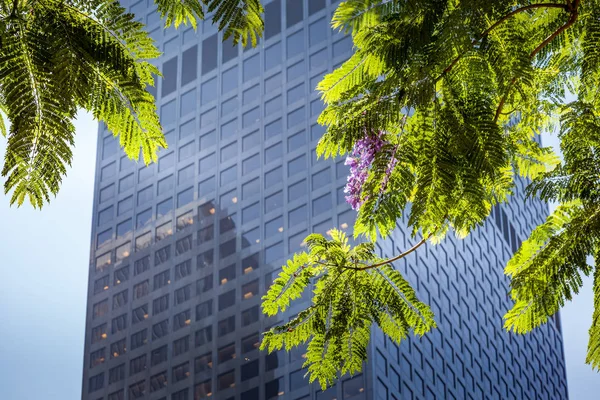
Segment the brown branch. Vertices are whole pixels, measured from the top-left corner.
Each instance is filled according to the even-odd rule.
[[[549,36],[529,54],[530,59],[532,59],[545,47],[550,43],[559,35],[575,23],[579,15],[578,8],[581,0],[575,0],[572,2],[569,1],[565,9],[570,12],[569,20]],[[494,123],[497,122],[507,99],[509,93],[512,87],[517,82],[517,77],[514,77],[508,85],[505,93],[500,102],[495,114]]]
[[[542,8],[561,8],[569,11],[570,4],[550,3],[542,3],[538,4],[533,4],[521,7],[512,11],[493,24],[487,29],[477,38],[472,40],[471,46],[473,46],[483,39],[486,36],[494,29],[501,24],[513,16],[517,14],[531,9]],[[464,51],[455,58],[443,71],[438,78],[436,78],[435,82],[439,81],[443,76],[450,72],[453,68],[460,60],[470,49]]]
[[[389,264],[407,256],[416,250],[421,246],[426,243],[428,239],[433,235],[429,234],[411,248],[395,257],[375,264],[362,267],[352,267],[344,266],[343,268],[345,269],[361,271],[367,270],[380,267],[384,265]]]

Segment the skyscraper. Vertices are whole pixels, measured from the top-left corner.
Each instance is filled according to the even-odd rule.
[[[548,211],[542,202],[524,201],[522,181],[512,202],[495,209],[488,223],[465,240],[449,239],[439,246],[426,246],[396,264],[435,312],[439,328],[422,338],[405,340],[399,348],[375,329],[363,374],[344,378],[324,392],[304,379],[302,349],[268,355],[257,350],[261,332],[296,313],[310,302],[306,298],[277,319],[262,316],[259,300],[290,253],[302,250],[302,241],[309,232],[325,233],[333,227],[351,231],[356,213],[345,203],[343,189],[348,171],[343,160],[317,160],[314,149],[324,129],[315,122],[324,105],[313,89],[325,73],[340,65],[352,52],[351,38],[330,29],[329,23],[337,2],[330,0],[265,0],[265,36],[257,48],[240,49],[225,41],[210,22],[202,23],[197,32],[185,28],[164,30],[151,0],[124,2],[146,25],[164,54],[157,63],[164,75],[155,92],[169,148],[160,152],[159,162],[146,167],[129,161],[102,125],[99,130],[82,399],[96,400],[198,400],[206,398],[245,400],[270,399],[364,400],[371,399],[567,399],[561,332],[558,317],[528,336],[520,337],[502,331],[502,314],[510,307],[503,267],[520,242]],[[394,255],[414,243],[400,223],[392,238],[377,244],[382,255]]]

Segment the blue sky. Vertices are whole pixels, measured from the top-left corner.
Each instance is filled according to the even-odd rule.
[[[80,398],[88,268],[97,126],[88,114],[81,114],[77,122],[76,147],[73,164],[57,198],[40,212],[29,207],[9,208],[7,197],[0,194],[0,236],[0,269],[2,280],[0,292],[0,399],[21,400],[66,400]],[[584,364],[588,330],[591,322],[593,300],[591,282],[588,278],[581,294],[565,307],[562,317],[570,395],[571,400],[595,399],[600,391],[600,376]],[[4,158],[5,139],[0,138],[0,159]],[[550,138],[549,144],[554,144],[556,139]]]

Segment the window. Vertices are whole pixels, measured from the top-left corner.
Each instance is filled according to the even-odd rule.
[[[226,185],[236,180],[237,178],[237,170],[236,165],[233,166],[228,168],[220,172],[220,184],[221,186]]]
[[[202,76],[209,72],[216,68],[217,64],[217,48],[218,44],[217,33],[203,40],[202,49],[201,66],[202,72]]]
[[[327,39],[327,34],[328,26],[326,18],[322,18],[312,23],[309,27],[309,46],[313,46]]]
[[[154,366],[166,361],[168,357],[168,352],[167,354],[168,349],[167,344],[163,346],[152,350],[151,355],[151,365]]]
[[[219,228],[220,234],[223,234],[232,230],[235,228],[235,220],[236,214],[234,213],[221,219],[219,224]]]
[[[196,122],[195,118],[192,119],[180,125],[179,132],[179,139],[180,141],[185,138],[192,136],[196,133]]]
[[[235,112],[238,110],[238,100],[237,96],[235,96],[221,103],[221,115],[222,117]],[[237,125],[237,120],[233,120],[231,125]],[[234,128],[230,130],[234,133],[238,130],[234,126]],[[223,128],[225,126],[222,126],[222,130]]]
[[[201,320],[212,315],[212,303],[213,303],[212,299],[210,299],[196,306],[196,321],[200,321]]]
[[[173,355],[174,357],[185,353],[189,350],[189,335],[178,339],[173,342]]]
[[[147,295],[149,292],[149,282],[150,281],[146,280],[136,285],[133,288],[134,295],[134,299],[138,299],[143,297]]]
[[[156,210],[156,218],[160,218],[169,214],[173,209],[173,200],[174,199],[170,198],[158,204]],[[159,237],[158,232],[158,228],[157,231],[157,241],[162,239],[162,237]]]
[[[112,319],[111,324],[111,334],[115,334],[126,329],[127,327],[127,314],[122,314]]]
[[[220,285],[223,285],[232,280],[236,278],[235,264],[232,264],[228,266],[219,270],[219,279]]]
[[[194,390],[194,400],[198,400],[210,397],[213,393],[212,392],[212,384],[211,380],[207,380],[207,381],[195,385]]]
[[[333,44],[333,55],[334,59],[338,57],[346,55],[346,56],[351,52],[352,48],[352,41],[350,36],[348,36],[334,43]]]
[[[182,69],[181,86],[186,85],[186,84],[195,80],[197,76],[197,45],[195,45],[183,52],[182,59]]]
[[[201,86],[201,104],[204,105],[209,103],[212,101],[216,100],[217,88],[217,79],[213,78],[205,82]]]
[[[260,388],[256,387],[241,393],[241,400],[259,400],[259,389]]]
[[[265,150],[265,163],[268,163],[276,160],[282,157],[283,153],[282,143],[280,142],[270,147]]]
[[[107,275],[105,276],[100,278],[94,281],[94,294],[97,294],[103,292],[104,290],[108,290],[109,286],[108,287],[109,281],[109,276]]]
[[[116,358],[126,353],[126,339],[124,338],[122,339],[112,343],[110,346],[110,357],[111,359]]]
[[[346,380],[342,383],[342,387],[343,393],[342,397],[344,400],[348,399],[348,400],[357,398],[358,399],[361,395],[364,392],[365,388],[362,375],[358,375]]]
[[[100,317],[101,317],[107,314],[109,310],[108,305],[108,301],[107,299],[93,305],[93,319]]]
[[[289,212],[288,217],[288,225],[290,228],[298,225],[302,223],[307,221],[307,208],[304,204],[303,206],[297,208]]]
[[[137,214],[136,221],[136,226],[138,229],[143,227],[151,221],[152,217],[152,212],[151,208],[141,212]]]
[[[176,281],[185,277],[191,275],[191,260],[187,260],[181,263],[180,263],[175,266],[175,279]]]
[[[118,210],[117,214],[120,216],[133,209],[133,196],[129,196],[129,197],[125,199],[120,201],[117,206]]]
[[[288,177],[290,177],[298,173],[302,172],[306,170],[306,156],[302,155],[288,162]]]
[[[301,345],[290,349],[289,353],[290,357],[290,362],[292,362],[300,360],[305,360],[305,359],[307,355],[307,351],[308,345],[305,343]]]
[[[205,354],[198,357],[194,360],[195,366],[194,370],[195,374],[204,373],[202,372],[212,371],[213,366],[212,357],[212,352],[211,354],[210,352]]]
[[[158,163],[158,168],[159,172],[165,171],[167,169],[171,167],[175,164],[175,159],[174,152],[164,155],[163,156],[161,152]]]
[[[179,240],[176,243],[176,255],[180,255],[183,254],[188,251],[191,250],[192,246],[192,236],[191,234]]]
[[[259,320],[259,307],[258,305],[253,307],[242,312],[241,318],[242,320],[242,326],[247,326]]]
[[[269,221],[265,224],[265,239],[269,238],[269,237],[278,235],[282,233],[284,229],[283,226],[283,216],[282,218],[281,216]]]
[[[303,2],[295,0],[287,0],[286,5],[286,16],[287,28],[288,28],[303,20]]]
[[[236,358],[235,343],[232,343],[228,345],[218,349],[218,361],[219,363],[223,363]]]
[[[175,315],[173,319],[173,330],[174,332],[182,328],[183,328],[191,323],[191,313],[189,309]]]
[[[308,3],[308,14],[311,15],[325,8],[326,4],[325,1],[327,0],[309,0]]]
[[[186,205],[192,202],[194,193],[193,192],[193,187],[188,189],[181,192],[177,195],[177,207],[181,207]]]
[[[197,256],[197,269],[209,268],[213,266],[213,251],[212,249],[202,253]]]
[[[316,399],[319,400],[332,400],[337,398],[337,386],[333,386],[324,391],[318,391],[316,394]]]
[[[259,267],[259,264],[258,253],[256,253],[252,255],[243,259],[241,267],[242,267],[242,272],[243,274],[247,274],[251,272]]]
[[[195,155],[195,140],[184,145],[181,145],[178,151],[178,158],[179,162],[180,162],[194,155]],[[193,175],[193,168],[191,172]],[[194,110],[189,110],[192,111]]]
[[[113,296],[112,307],[113,310],[117,309],[127,304],[128,300],[128,290],[125,290],[118,293]]]
[[[178,305],[190,300],[191,296],[191,284],[190,284],[178,289],[174,292],[175,304],[176,305]]]
[[[171,252],[170,251],[170,245],[169,245],[160,249],[155,252],[154,262],[154,266],[156,267],[169,260]],[[158,227],[157,230],[158,232]]]
[[[212,340],[212,328],[213,327],[209,326],[196,331],[195,336],[195,346],[198,347],[211,342]]]
[[[122,380],[125,379],[125,365],[124,363],[110,369],[109,370],[109,385]]]
[[[242,354],[244,354],[255,350],[259,348],[260,347],[259,336],[258,334],[253,334],[255,335],[248,336],[242,339],[241,342],[241,348]]]
[[[283,377],[281,377],[268,382],[265,385],[265,400],[270,400],[276,398],[285,394],[285,390],[284,381]]]
[[[242,199],[247,199],[259,193],[260,193],[260,180],[261,179],[257,178],[245,183],[242,187]]]
[[[134,266],[134,275],[138,275],[139,274],[148,271],[150,268],[150,260],[149,255],[135,261]]]
[[[305,74],[305,65],[304,60],[302,60],[291,66],[287,68],[287,78],[288,82],[300,77]],[[291,126],[288,122],[288,127]]]
[[[255,56],[250,57],[243,62],[243,81],[245,82],[256,77],[260,76],[260,61],[259,54],[253,55]],[[250,100],[254,100],[258,98],[258,92],[252,99]],[[254,87],[258,91],[258,85]]]
[[[265,174],[265,188],[268,188],[282,181],[283,180],[282,167],[278,167],[270,171]]]
[[[238,69],[236,65],[222,73],[222,89],[221,93],[224,94],[236,88],[238,84]]]
[[[152,186],[149,186],[145,188],[138,191],[137,196],[137,205],[139,206],[143,204],[152,200],[153,196],[152,190]]]
[[[328,211],[332,209],[332,201],[331,192],[324,195],[312,201],[312,215],[315,216]]]
[[[100,190],[99,198],[99,202],[102,203],[107,201],[113,198],[115,193],[115,186],[116,185],[112,184],[107,187]]]
[[[287,57],[288,59],[293,57],[304,52],[304,33],[303,29],[302,29],[287,37]]]
[[[147,367],[146,360],[146,354],[144,354],[140,356],[135,358],[130,361],[129,374],[130,376],[137,373],[144,371]]]
[[[280,242],[266,248],[265,251],[265,263],[269,264],[277,260],[278,259],[283,257],[283,242]]]
[[[212,289],[213,287],[213,274],[208,275],[208,276],[201,278],[196,281],[196,295],[199,295],[208,291]]]
[[[172,378],[174,383],[176,383],[180,381],[185,379],[190,376],[189,363],[190,362],[187,362],[173,367],[172,372]]]
[[[290,375],[290,390],[292,391],[297,390],[303,387],[305,387],[309,384],[307,379],[305,377],[306,371],[305,369],[301,369],[293,372]]]
[[[242,249],[249,247],[254,244],[260,242],[260,230],[257,226],[256,228],[243,232],[242,239]]]
[[[138,183],[145,181],[151,178],[154,174],[154,166],[152,163],[151,165],[145,166],[139,169],[138,174]]]
[[[175,57],[163,63],[162,74],[163,72],[162,87],[162,96],[166,96],[176,90],[177,86],[177,57]]]
[[[101,341],[102,340],[106,339],[107,335],[107,324],[105,323],[103,324],[92,328],[91,337],[91,343],[93,344]]]
[[[192,225],[194,222],[193,211],[189,211],[177,217],[176,223],[176,227],[178,231],[184,229],[188,226]]]
[[[220,259],[222,259],[234,254],[235,254],[236,248],[236,239],[234,238],[224,243],[220,244],[219,248],[220,250]]]
[[[271,3],[264,5],[265,13],[265,29],[264,36],[266,40],[280,33],[281,31],[281,4],[280,0],[276,0]]]
[[[132,324],[135,324],[140,322],[144,320],[148,317],[148,304],[145,304],[132,310]]]
[[[92,368],[105,362],[105,348],[98,349],[100,350],[95,351],[90,354],[90,368]]]
[[[114,214],[113,209],[114,211],[114,206],[111,206],[103,210],[98,213],[98,226],[104,225],[105,224],[113,220]]]
[[[159,339],[167,334],[168,334],[168,320],[164,320],[154,325],[153,324],[152,330],[153,336],[153,340]]]
[[[141,381],[129,386],[129,399],[141,399],[145,397],[145,381]]]
[[[258,295],[259,286],[258,281],[258,279],[255,280],[250,282],[243,285],[242,288],[242,300],[247,300],[252,298],[257,295]]]
[[[103,388],[104,384],[104,373],[100,373],[100,374],[93,376],[89,378],[88,393],[91,393],[99,390]]]
[[[260,107],[256,107],[243,114],[242,119],[242,127],[245,128],[249,127],[254,124],[260,121]]]
[[[281,110],[283,103],[281,94],[265,102],[264,111],[265,118],[266,117],[273,115]]]
[[[217,380],[217,384],[218,390],[224,390],[226,389],[235,387],[235,372],[236,371],[232,370],[218,375]]]
[[[156,290],[161,288],[169,284],[170,284],[170,270],[168,269],[166,270],[161,272],[161,273],[154,275],[153,282],[153,290]]]
[[[219,311],[221,311],[225,309],[234,305],[235,305],[235,289],[232,290],[224,293],[220,295],[218,299]]]
[[[124,390],[122,389],[120,390],[109,394],[108,399],[109,400],[124,400],[125,398]]]
[[[167,380],[168,382],[166,370],[160,373],[155,375],[153,375],[150,379],[150,392],[152,392],[160,390],[167,387]]]
[[[101,169],[101,181],[105,181],[112,178],[116,175],[116,164],[117,163],[113,162],[106,166]]]
[[[247,207],[242,210],[242,224],[244,224],[260,217],[260,207],[258,202],[248,207]]]
[[[269,371],[283,366],[285,365],[286,356],[287,354],[285,350],[278,350],[266,355],[265,358],[265,371]]]
[[[235,331],[235,315],[234,315],[221,320],[218,323],[218,333],[219,337],[225,336],[226,335]]]

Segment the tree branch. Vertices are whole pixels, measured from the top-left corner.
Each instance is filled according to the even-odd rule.
[[[343,268],[345,269],[361,271],[367,270],[380,267],[384,265],[392,263],[398,260],[407,256],[418,249],[421,246],[426,243],[428,239],[433,235],[429,234],[416,244],[412,247],[406,251],[394,257],[375,264],[361,267],[354,267],[344,266]]]
[[[486,36],[494,29],[501,24],[513,16],[519,13],[529,10],[539,8],[562,8],[569,12],[570,4],[552,3],[541,3],[539,4],[532,4],[518,8],[507,14],[499,20],[493,24],[487,29],[477,38],[472,40],[471,46],[473,46],[483,39]],[[464,51],[455,58],[443,71],[436,79],[435,82],[439,81],[443,76],[450,72],[453,68],[460,60],[470,49]]]
[[[579,14],[578,7],[579,9],[580,0],[575,0],[572,2],[569,1],[565,8],[570,14],[569,20],[549,36],[530,53],[530,59],[532,59],[545,47],[550,43],[559,35],[575,23]],[[517,77],[514,77],[508,85],[505,93],[500,102],[495,114],[494,123],[497,122],[507,99],[509,93],[512,87],[517,82]]]

